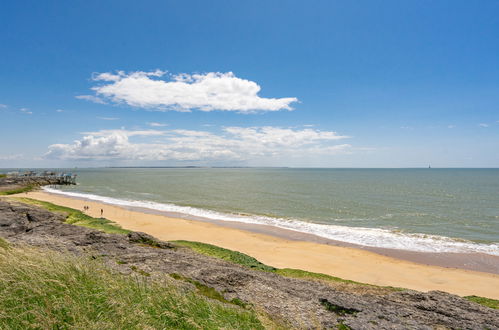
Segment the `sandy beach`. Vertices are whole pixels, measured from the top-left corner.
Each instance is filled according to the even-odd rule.
[[[105,204],[37,191],[18,196],[31,198],[81,210],[85,204],[90,207],[88,215],[100,217],[100,209],[104,210],[104,217],[119,224],[126,229],[148,233],[162,240],[186,240],[203,242],[242,252],[251,256],[266,264],[279,268],[292,268],[327,274],[351,280],[377,285],[401,287],[422,291],[439,290],[463,296],[474,295],[499,299],[499,275],[469,270],[426,265],[398,259],[355,248],[334,246],[315,242],[293,240],[214,224],[206,222],[169,217],[163,215],[146,213]]]

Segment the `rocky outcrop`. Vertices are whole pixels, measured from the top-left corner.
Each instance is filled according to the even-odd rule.
[[[111,267],[121,272],[163,277],[167,274],[176,273],[216,289],[228,300],[237,298],[262,310],[296,328],[336,328],[340,323],[356,329],[499,329],[499,311],[487,308],[451,294],[436,291],[424,293],[409,290],[396,292],[389,290],[342,285],[337,286],[315,281],[294,279],[267,272],[255,271],[221,260],[194,253],[188,248],[176,247],[170,243],[159,241],[145,233],[131,233],[127,235],[113,235],[86,228],[65,224],[63,216],[54,214],[37,207],[0,200],[0,235],[15,244],[27,244],[81,255],[85,254],[101,258]]]
[[[13,190],[19,189],[27,187],[37,187],[47,185],[54,185],[67,184],[61,178],[55,177],[0,177],[0,192],[8,191]]]

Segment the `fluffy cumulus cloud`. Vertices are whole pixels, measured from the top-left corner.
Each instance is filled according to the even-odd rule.
[[[101,84],[92,88],[96,95],[82,95],[78,98],[100,103],[106,100],[115,103],[124,103],[134,107],[163,111],[167,110],[188,111],[195,109],[203,111],[219,110],[246,113],[261,111],[291,110],[291,103],[299,101],[296,97],[276,98],[265,98],[258,95],[262,88],[255,82],[237,77],[231,72],[224,73],[214,72],[202,74],[187,74],[169,75],[167,79],[163,79],[165,72],[158,70],[151,72],[144,72],[140,71],[128,73],[121,71],[114,73],[102,73],[94,75],[93,80]]]
[[[170,161],[237,161],[241,162],[268,157],[306,157],[310,155],[329,155],[348,152],[351,146],[347,144],[337,144],[336,141],[347,138],[330,131],[322,131],[311,129],[296,129],[272,127],[226,127],[218,134],[205,131],[183,130],[147,130],[141,131],[119,130],[106,130],[83,133],[83,138],[70,144],[55,144],[50,146],[44,158],[51,159],[78,160],[103,160]]]

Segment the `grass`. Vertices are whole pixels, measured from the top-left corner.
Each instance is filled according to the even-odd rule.
[[[266,271],[271,272],[276,270],[276,268],[266,265],[260,262],[256,259],[245,254],[227,249],[208,244],[198,242],[186,241],[179,240],[177,241],[173,241],[174,244],[188,247],[199,253],[221,259],[250,268],[256,270]]]
[[[283,268],[285,269],[278,269],[274,272],[283,276],[296,278],[301,279],[311,279],[320,280],[328,282],[338,282],[342,283],[376,287],[377,286],[364,283],[356,282],[351,280],[347,280],[337,277],[325,274],[319,273],[315,273],[301,270],[297,269]]]
[[[402,291],[406,289],[387,286],[378,286],[344,279],[324,274],[289,268],[279,269],[263,264],[254,258],[240,252],[234,251],[209,244],[189,241],[173,241],[175,244],[191,248],[196,252],[206,255],[218,258],[256,270],[271,272],[288,277],[309,280],[317,280],[329,283],[339,284],[344,284],[377,289],[384,291]],[[475,296],[466,296],[465,299],[493,309],[499,309],[499,300]]]
[[[126,234],[130,232],[130,231],[122,228],[117,224],[107,219],[103,218],[95,218],[88,215],[78,210],[53,204],[48,202],[40,201],[28,198],[16,198],[16,200],[28,204],[40,206],[49,211],[64,214],[66,217],[66,223],[90,228],[102,231],[107,233],[122,234]]]
[[[24,187],[11,190],[3,191],[0,192],[0,195],[10,195],[23,193],[28,192],[34,189],[34,186],[30,185]]]
[[[0,237],[0,249],[9,249],[10,247],[9,243],[7,241]]]
[[[0,174],[0,178],[4,178],[8,176],[5,174]]]
[[[493,309],[499,309],[499,300],[498,300],[487,298],[476,296],[465,296],[467,297],[463,297],[468,300],[482,305]]]
[[[387,286],[379,286],[347,280],[341,278],[319,273],[310,272],[302,270],[285,268],[281,269],[266,265],[260,262],[256,259],[243,253],[200,242],[179,240],[172,242],[178,245],[188,247],[198,253],[218,258],[256,270],[271,272],[284,276],[294,278],[310,280],[317,280],[336,284],[339,283],[375,288],[392,291],[401,291],[406,289]],[[89,216],[78,210],[57,205],[47,202],[39,201],[27,198],[15,198],[24,203],[40,206],[50,211],[67,214],[66,223],[83,226],[103,231],[109,233],[126,234],[130,232],[109,220],[101,218],[94,218]],[[465,299],[493,309],[499,309],[499,300],[475,296],[466,296]],[[0,238],[0,248],[4,247],[5,241]],[[241,302],[240,306],[244,306],[245,302]],[[120,261],[116,262],[120,264],[126,262]],[[228,303],[234,303],[232,300]]]
[[[253,311],[207,299],[203,296],[193,292],[182,292],[168,281],[141,277],[120,275],[105,267],[100,261],[43,250],[13,247],[8,249],[0,248],[0,317],[0,329],[7,329],[202,329],[264,329],[259,316]],[[1,245],[6,244],[4,240],[0,240]]]
[[[271,272],[284,276],[301,279],[316,280],[339,283],[350,284],[372,287],[378,287],[374,285],[357,282],[319,273],[315,273],[301,270],[288,268],[280,269],[263,264],[256,259],[243,253],[215,246],[210,244],[188,241],[173,241],[174,244],[188,247],[199,253],[218,258],[237,264],[256,270]],[[395,291],[404,289],[399,288],[385,287],[379,287],[380,288],[387,289]]]

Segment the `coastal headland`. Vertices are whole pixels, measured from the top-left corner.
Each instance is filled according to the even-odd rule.
[[[499,275],[485,272],[421,264],[385,256],[356,248],[336,246],[315,242],[285,239],[285,238],[228,227],[206,222],[170,217],[158,214],[152,214],[88,200],[78,199],[40,191],[22,193],[18,197],[26,197],[80,210],[89,205],[87,214],[94,217],[100,217],[103,209],[103,216],[129,230],[147,233],[163,241],[185,240],[206,243],[241,252],[255,258],[265,264],[278,268],[293,268],[340,277],[346,279],[375,285],[399,287],[422,291],[439,290],[463,296],[475,295],[499,300]]]
[[[475,296],[463,297],[440,291],[421,292],[400,288],[377,286],[354,282],[327,275],[286,268],[274,268],[244,254],[204,243],[183,241],[164,242],[145,233],[127,230],[104,218],[93,217],[74,209],[26,198],[0,198],[0,290],[2,294],[0,324],[9,328],[23,328],[32,324],[44,324],[43,328],[63,327],[121,329],[126,328],[142,328],[315,329],[496,329],[499,325],[498,301]]]

